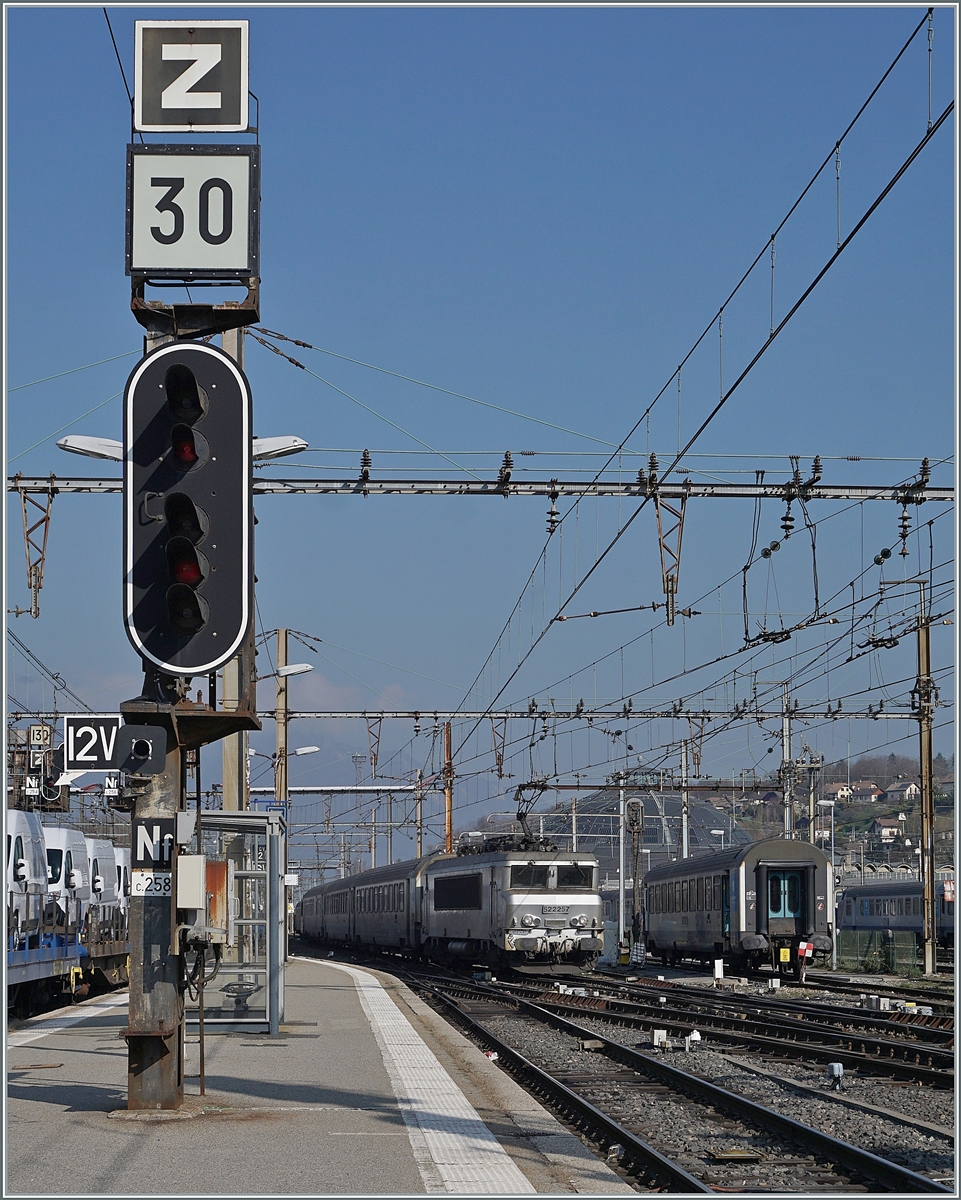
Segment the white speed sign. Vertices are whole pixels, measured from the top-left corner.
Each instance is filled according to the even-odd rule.
[[[233,146],[145,146],[128,146],[127,209],[127,274],[181,278],[245,278],[259,274],[257,264],[259,235],[259,148],[255,145]]]

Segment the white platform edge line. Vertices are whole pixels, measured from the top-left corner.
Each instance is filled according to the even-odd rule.
[[[327,962],[323,964],[348,973],[355,982],[361,1004],[370,1023],[408,1130],[414,1156],[428,1192],[484,1194],[533,1194],[536,1190],[490,1131],[451,1077],[374,976],[344,965]],[[432,1091],[423,1079],[424,1072],[434,1075],[446,1098],[459,1111],[453,1120],[470,1122],[477,1135],[470,1140],[484,1142],[484,1157],[491,1159],[485,1163],[460,1160],[456,1165],[448,1163],[451,1133],[424,1129],[419,1120],[419,1109],[412,1099],[421,1096],[425,1102]],[[419,1079],[413,1077],[407,1054],[394,1054],[390,1041],[397,1039],[399,1051],[409,1048],[412,1036],[420,1043]],[[470,1187],[464,1187],[469,1177]]]

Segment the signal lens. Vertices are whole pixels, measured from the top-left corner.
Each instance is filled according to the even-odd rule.
[[[166,497],[164,504],[164,513],[167,525],[171,535],[185,537],[195,546],[201,541],[208,531],[208,520],[203,510],[198,508],[190,498],[182,493],[172,493]]]
[[[190,427],[184,424],[177,424],[172,431],[172,446],[174,455],[178,462],[188,468],[196,463],[199,459],[194,434]]]
[[[166,603],[170,625],[177,633],[188,635],[196,633],[206,624],[207,612],[205,603],[190,587],[182,584],[177,584],[168,589],[166,596]]]
[[[205,578],[201,557],[196,550],[192,541],[187,536],[175,536],[167,543],[166,551],[168,570],[172,579],[177,583],[193,588],[198,586]]]
[[[165,376],[164,385],[170,411],[176,420],[185,422],[192,425],[207,412],[208,402],[206,392],[198,384],[193,372],[183,364],[175,364],[168,369]]]

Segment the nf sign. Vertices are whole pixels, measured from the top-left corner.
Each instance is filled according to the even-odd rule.
[[[101,715],[97,716],[64,716],[64,761],[63,768],[65,772],[109,771],[115,769],[116,741],[121,722],[120,715]]]
[[[245,132],[248,128],[248,21],[135,21],[135,80],[134,129],[147,132]]]
[[[259,145],[235,146],[199,145],[130,145],[127,152],[126,274],[165,278],[248,278],[259,275]]]
[[[175,842],[176,820],[172,818],[134,817],[132,825],[132,846],[131,869],[157,871],[171,871],[173,848]]]

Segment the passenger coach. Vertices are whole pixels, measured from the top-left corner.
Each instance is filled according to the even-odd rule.
[[[833,932],[833,875],[829,861],[820,849],[804,841],[771,839],[682,860],[652,869],[646,874],[647,948],[666,964],[686,957],[706,961],[723,958],[734,970],[756,969],[767,961],[782,974],[803,978],[805,967],[813,956],[822,959],[831,952]]]
[[[842,930],[869,932],[884,930],[913,933],[920,939],[923,935],[923,892],[921,882],[916,880],[878,881],[850,886],[845,889],[838,903],[838,927]],[[947,949],[954,947],[954,879],[937,880],[935,891],[935,931],[937,944]]]

